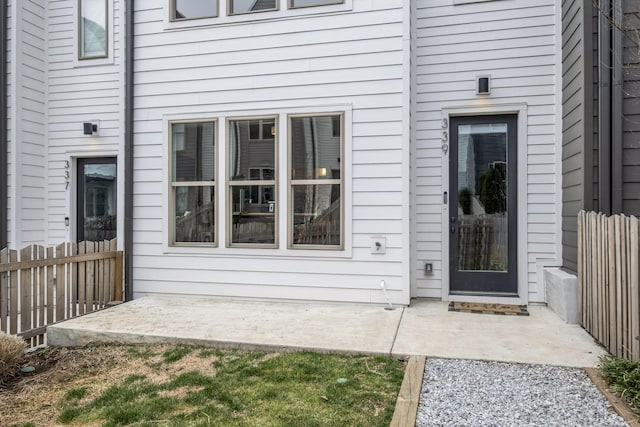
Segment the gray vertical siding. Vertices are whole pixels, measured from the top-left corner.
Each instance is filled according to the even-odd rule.
[[[623,76],[624,80],[623,93],[624,98],[622,107],[623,115],[623,131],[622,140],[623,144],[622,177],[622,211],[626,214],[640,216],[640,72],[640,48],[639,44],[640,38],[635,31],[627,31],[628,37],[623,37]],[[624,21],[623,26],[629,29],[640,29],[640,19],[636,13],[640,12],[640,2],[636,0],[628,0],[623,2]]]
[[[585,128],[588,122],[591,106],[588,95],[593,89],[587,84],[586,53],[589,53],[589,40],[584,37],[585,32],[584,5],[582,0],[567,0],[562,2],[562,88],[563,116],[562,120],[563,142],[562,154],[563,194],[562,226],[563,232],[563,264],[567,269],[577,270],[577,214],[585,205],[585,167],[590,153],[586,148]]]
[[[577,249],[576,214],[580,209],[640,215],[640,102],[640,49],[636,29],[640,28],[640,20],[636,14],[640,9],[640,0],[613,0],[614,8],[621,3],[623,8],[622,27],[626,29],[626,35],[613,34],[609,41],[607,33],[600,33],[602,24],[607,25],[612,17],[602,18],[600,11],[593,7],[591,0],[567,0],[562,2],[563,69],[563,265],[569,269],[576,271]]]

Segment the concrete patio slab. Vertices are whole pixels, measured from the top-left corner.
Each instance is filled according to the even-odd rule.
[[[457,312],[449,312],[447,302],[413,301],[410,307],[405,308],[393,349],[393,355],[425,355],[429,357],[454,358],[542,364],[576,367],[592,367],[597,365],[599,356],[607,354],[581,326],[567,324],[548,308],[543,306],[528,306],[530,316],[506,316]]]
[[[290,348],[326,351],[380,354],[390,354],[402,313],[402,307],[389,312],[381,306],[350,304],[329,304],[274,302],[257,302],[218,300],[209,298],[161,297],[145,297],[101,311],[53,325],[47,328],[48,344],[58,346],[77,346],[100,342],[137,343],[206,343],[219,346],[270,349]]]
[[[414,300],[409,307],[397,307],[392,312],[379,305],[290,302],[257,302],[204,298],[174,297],[146,297],[98,312],[50,326],[47,330],[49,345],[77,346],[100,342],[137,343],[179,343],[206,344],[218,346],[269,349],[304,349],[333,352],[392,354],[399,357],[413,355],[432,357],[473,359],[579,367],[593,367],[605,352],[579,325],[568,325],[547,307],[529,306],[530,316],[510,316],[449,312],[445,302]]]

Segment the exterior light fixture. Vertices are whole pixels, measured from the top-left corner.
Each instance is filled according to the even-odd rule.
[[[488,95],[490,94],[491,86],[491,77],[489,76],[478,76],[476,79],[476,94],[479,95]]]
[[[84,124],[83,122],[84,135],[93,135],[98,133],[98,124],[96,123],[85,122]]]

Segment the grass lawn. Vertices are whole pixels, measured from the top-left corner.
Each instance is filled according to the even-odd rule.
[[[77,349],[45,349],[26,356],[23,366],[30,365],[37,369],[32,373],[22,374],[0,385],[0,426],[70,425],[75,426],[116,426],[120,425],[153,426],[163,425],[178,426],[388,426],[392,417],[396,399],[403,377],[405,363],[389,357],[322,354],[309,352],[287,353],[255,352],[183,346],[99,346]]]

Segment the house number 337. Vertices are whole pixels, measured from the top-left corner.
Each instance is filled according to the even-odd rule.
[[[67,190],[70,184],[70,164],[68,160],[65,160],[64,169],[65,186],[65,190]]]

